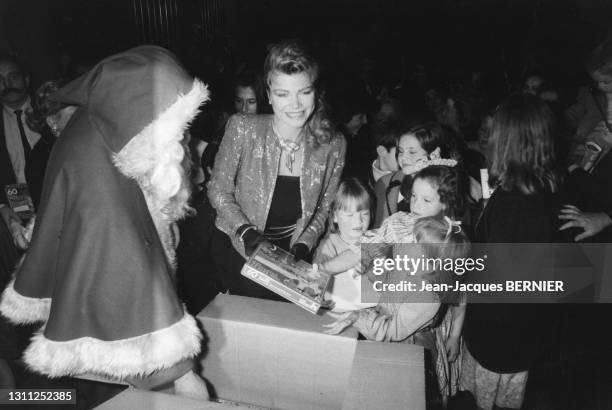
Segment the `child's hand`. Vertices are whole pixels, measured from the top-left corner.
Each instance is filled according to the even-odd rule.
[[[445,349],[446,347],[448,363],[454,362],[457,358],[459,354],[460,346],[460,336],[453,336],[451,335],[446,342]]]
[[[321,264],[313,263],[312,268],[309,273],[310,277],[316,279],[320,279],[324,277],[325,276],[329,276],[329,274],[322,269]]]
[[[354,312],[347,312],[340,314],[330,312],[328,314],[337,320],[327,325],[322,326],[328,329],[323,332],[331,335],[339,334],[347,328],[351,326],[357,319],[358,313]]]
[[[324,299],[321,304],[321,308],[324,309],[333,310],[335,306],[336,302],[331,299]]]

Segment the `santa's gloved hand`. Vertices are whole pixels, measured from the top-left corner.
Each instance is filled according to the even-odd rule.
[[[294,255],[296,261],[299,260],[307,260],[310,254],[310,250],[309,249],[305,244],[301,243],[295,243],[290,250],[290,253]]]
[[[242,232],[242,241],[244,245],[245,253],[247,257],[250,257],[252,254],[260,244],[266,244],[269,246],[271,245],[265,237],[258,231],[253,227],[252,227]]]

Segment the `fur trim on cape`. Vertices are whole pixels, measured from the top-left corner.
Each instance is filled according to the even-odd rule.
[[[50,312],[51,302],[51,298],[35,298],[24,296],[17,292],[14,288],[15,279],[12,279],[7,286],[0,299],[0,313],[9,320],[12,324],[29,324],[47,321]],[[23,261],[23,257],[17,268],[17,271]]]
[[[196,79],[191,90],[185,95],[180,95],[175,102],[126,144],[113,158],[114,163],[123,175],[137,181],[144,195],[150,212],[170,263],[175,267],[175,252],[176,238],[170,225],[190,212],[188,202],[190,195],[190,184],[183,163],[185,159],[185,150],[181,142],[189,124],[197,114],[201,105],[209,99],[208,89],[203,83]]]
[[[144,335],[121,340],[109,341],[88,337],[62,342],[52,341],[43,335],[44,327],[39,330],[24,354],[24,361],[31,370],[44,374],[52,378],[90,373],[112,379],[122,380],[128,377],[145,377],[156,371],[171,367],[183,360],[197,356],[200,352],[202,336],[193,317],[186,313],[181,320],[166,328]]]

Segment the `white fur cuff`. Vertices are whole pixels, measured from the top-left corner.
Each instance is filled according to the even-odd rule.
[[[53,377],[72,376],[89,373],[109,378],[122,380],[128,377],[140,377],[149,375],[158,370],[169,368],[181,361],[198,355],[201,347],[201,334],[193,317],[186,313],[180,321],[166,328],[145,335],[114,341],[104,341],[99,339],[88,337],[62,342],[53,341],[44,337],[44,327],[32,338],[32,342],[24,354],[24,360],[31,370]]]
[[[17,292],[14,288],[14,279],[9,282],[0,299],[0,313],[9,320],[12,324],[29,324],[39,322],[43,322],[48,319],[50,310],[51,302],[51,298],[35,298],[24,296]]]

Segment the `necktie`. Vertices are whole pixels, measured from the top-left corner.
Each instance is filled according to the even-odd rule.
[[[26,162],[27,163],[30,157],[31,151],[32,151],[29,143],[27,139],[26,135],[21,116],[22,112],[22,110],[15,110],[14,112],[17,118],[17,122],[24,151],[24,155]]]

